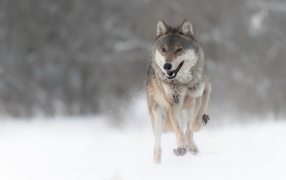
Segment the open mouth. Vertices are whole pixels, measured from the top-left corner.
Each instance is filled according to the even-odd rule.
[[[176,69],[172,71],[167,71],[167,76],[168,74],[167,78],[170,79],[174,79],[179,71],[183,65],[184,61],[182,61]]]

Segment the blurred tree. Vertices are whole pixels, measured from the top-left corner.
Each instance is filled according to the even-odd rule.
[[[128,98],[128,93],[134,89],[144,90],[146,75],[146,67],[151,54],[151,44],[155,37],[156,23],[160,18],[173,25],[178,25],[183,19],[187,18],[193,23],[195,35],[205,49],[210,78],[213,86],[211,98],[211,108],[221,107],[221,113],[225,113],[230,110],[234,110],[238,113],[260,114],[275,113],[277,117],[286,115],[285,109],[286,101],[286,83],[285,78],[286,58],[286,26],[284,22],[286,14],[286,3],[282,1],[246,0],[241,1],[211,0],[152,1],[146,0],[111,1],[71,0],[28,0],[24,1],[10,0],[0,0],[0,111],[1,115],[24,116],[32,116],[38,113],[47,115],[64,114],[72,115],[102,113],[116,113],[123,99]]]

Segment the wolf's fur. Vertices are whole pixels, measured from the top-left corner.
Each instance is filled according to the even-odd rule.
[[[161,163],[161,133],[171,131],[175,132],[177,141],[177,148],[173,150],[176,155],[184,155],[188,151],[194,154],[198,153],[198,149],[193,139],[193,132],[198,132],[203,126],[202,119],[203,115],[207,108],[211,87],[207,77],[204,54],[203,50],[193,35],[193,31],[191,23],[185,20],[179,27],[174,28],[169,26],[163,21],[159,21],[157,25],[157,37],[153,43],[152,56],[148,68],[147,97],[149,111],[152,121],[153,130],[155,138],[154,157],[154,163]],[[164,63],[170,63],[173,67],[168,71],[164,69]]]

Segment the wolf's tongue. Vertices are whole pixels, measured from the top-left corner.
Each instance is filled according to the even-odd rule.
[[[168,73],[169,76],[172,76],[174,74],[174,70],[173,72]]]

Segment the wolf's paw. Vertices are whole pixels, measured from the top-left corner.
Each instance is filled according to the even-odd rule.
[[[203,124],[206,125],[210,119],[209,115],[205,114],[203,114],[202,119]]]
[[[182,148],[178,147],[178,148],[173,150],[174,154],[177,156],[182,156],[186,154],[187,153],[187,149],[186,148]]]
[[[199,153],[199,151],[198,147],[195,146],[191,148],[189,146],[188,150],[191,154],[195,155]]]

